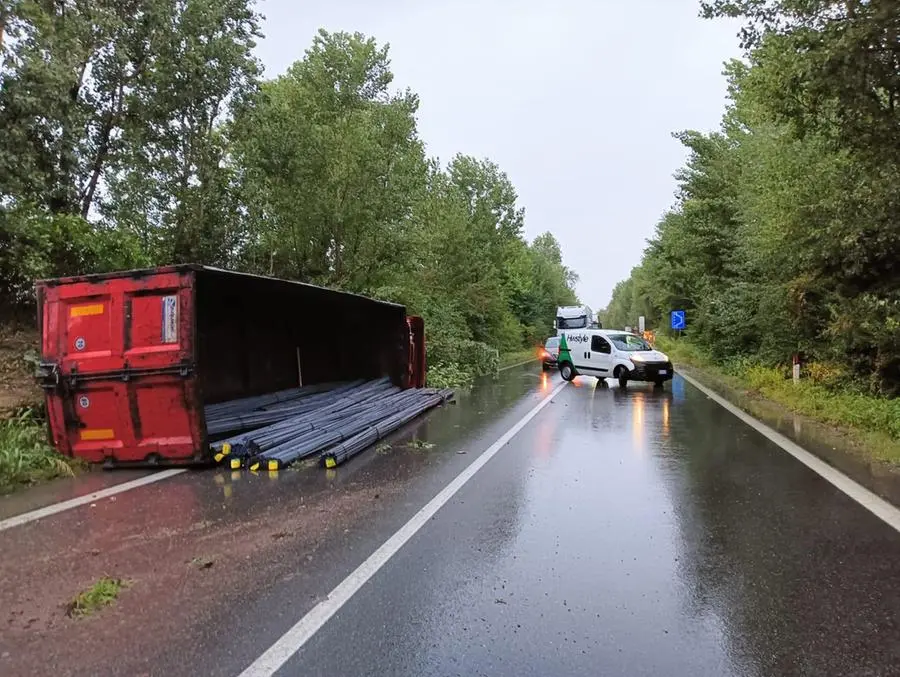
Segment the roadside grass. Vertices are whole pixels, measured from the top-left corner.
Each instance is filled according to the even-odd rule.
[[[501,355],[500,360],[500,369],[517,365],[530,361],[536,361],[538,358],[537,348],[530,348]]]
[[[29,409],[24,409],[12,418],[0,422],[0,493],[5,493],[19,486],[63,476],[74,476],[76,465],[59,454],[48,444],[46,428],[41,420]]]
[[[66,615],[73,618],[81,618],[92,615],[101,609],[114,603],[117,599],[122,589],[126,586],[126,582],[121,579],[104,576],[90,587],[77,595],[74,599],[69,602],[66,608]]]
[[[846,385],[850,382],[837,366],[818,363],[805,364],[800,383],[795,385],[786,369],[774,368],[751,362],[737,361],[727,364],[718,364],[702,350],[686,341],[657,337],[657,346],[668,355],[676,365],[688,365],[706,380],[718,381],[726,386],[750,396],[762,397],[797,413],[840,430],[849,436],[870,457],[900,467],[900,399],[883,398],[855,391]]]

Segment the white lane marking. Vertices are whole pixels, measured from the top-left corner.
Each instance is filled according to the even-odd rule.
[[[163,471],[130,481],[126,482],[89,494],[64,501],[2,520],[0,520],[0,531],[15,527],[53,515],[127,491],[166,479],[185,472],[185,468],[176,468]]]
[[[896,530],[900,532],[900,509],[881,498],[789,439],[751,416],[698,382],[693,378],[681,373],[680,376],[724,408],[789,453],[802,463]]]
[[[559,385],[468,466],[359,566],[340,583],[322,600],[241,673],[240,677],[269,677],[278,670],[315,635],[317,631],[371,579],[452,497],[554,398],[568,384],[564,382]]]

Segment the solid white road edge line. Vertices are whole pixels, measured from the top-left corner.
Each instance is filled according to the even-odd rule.
[[[136,488],[164,480],[187,471],[183,468],[177,468],[163,471],[130,481],[126,482],[89,494],[64,501],[8,518],[0,520],[0,531],[8,529],[28,523],[115,495]]]
[[[358,567],[340,583],[322,600],[241,673],[240,677],[269,677],[279,669],[316,634],[336,612],[352,598],[370,579],[482,468],[558,394],[568,384],[564,382],[559,385],[458,475]]]
[[[516,364],[509,365],[499,368],[498,371],[502,372],[508,370],[528,364],[535,362],[539,359],[535,357]]]
[[[690,376],[680,373],[680,376],[721,406],[793,456],[802,463],[896,530],[900,532],[900,509],[886,501],[792,441],[788,438],[743,411]]]

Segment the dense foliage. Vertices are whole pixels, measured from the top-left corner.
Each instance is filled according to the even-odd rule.
[[[643,314],[654,327],[666,326],[671,309],[686,308],[690,338],[719,359],[745,358],[775,364],[787,362],[796,351],[809,359],[843,366],[842,374],[874,393],[896,394],[900,389],[900,43],[900,13],[892,0],[714,0],[702,3],[704,15],[741,17],[746,21],[741,37],[748,56],[727,66],[731,99],[719,131],[709,134],[686,132],[676,135],[690,152],[686,166],[678,174],[677,205],[662,218],[639,266],[616,288],[605,318],[613,324],[633,324]]]
[[[363,35],[320,32],[304,56],[279,77],[263,83],[253,51],[260,23],[250,0],[10,0],[0,8],[0,240],[0,304],[7,312],[32,302],[33,278],[190,261],[306,281],[402,302],[426,318],[432,364],[482,371],[497,367],[496,351],[518,350],[550,334],[556,305],[574,302],[574,275],[563,266],[559,245],[550,233],[527,243],[523,236],[524,215],[508,177],[492,162],[458,154],[445,166],[427,157],[415,123],[419,99],[414,93],[393,88],[388,49]]]

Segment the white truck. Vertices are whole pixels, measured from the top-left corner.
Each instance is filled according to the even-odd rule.
[[[556,324],[557,336],[561,336],[563,331],[578,329],[595,329],[600,328],[595,314],[589,306],[585,305],[579,306],[566,306],[558,307],[557,312]]]

